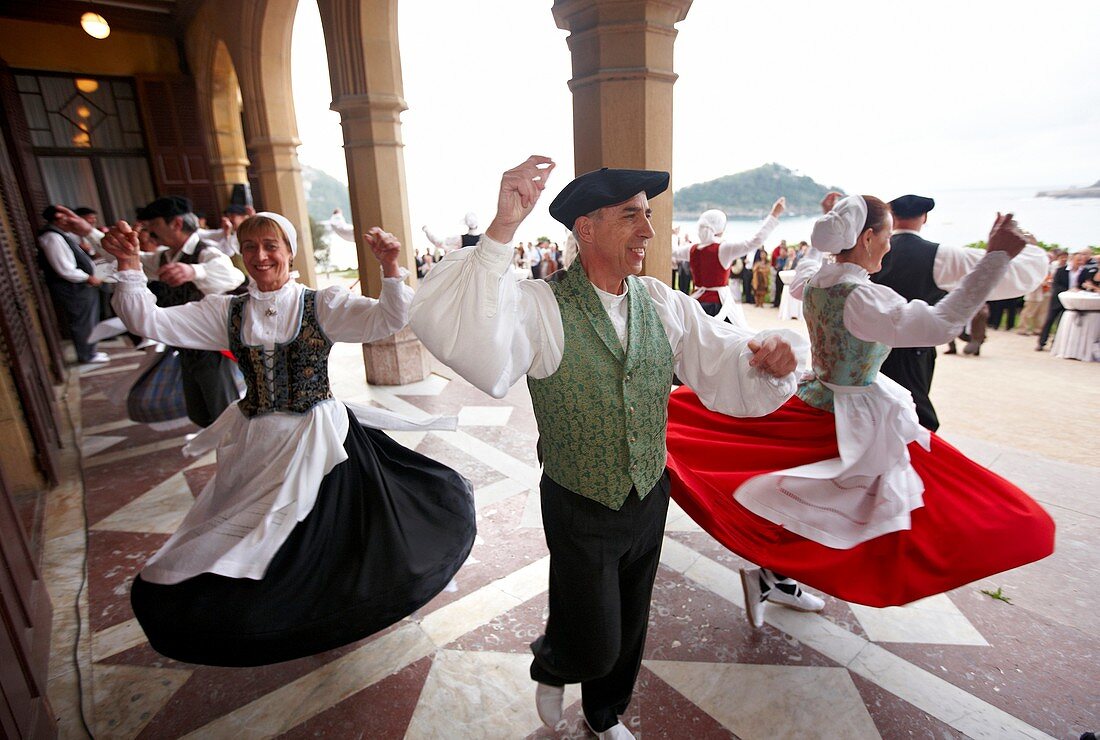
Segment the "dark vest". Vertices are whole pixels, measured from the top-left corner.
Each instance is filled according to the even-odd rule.
[[[873,282],[890,287],[908,301],[921,300],[932,306],[945,296],[946,292],[938,287],[933,278],[933,267],[939,244],[925,240],[916,234],[902,233],[891,236],[891,250],[883,257],[881,270],[870,276]]]
[[[160,281],[151,281],[149,287],[156,297],[158,307],[169,307],[181,305],[191,302],[202,300],[204,295],[191,281],[178,286],[171,287]],[[180,252],[177,262],[184,264],[194,265],[200,262],[200,255],[204,249],[214,247],[212,243],[200,239],[191,254]],[[169,263],[167,250],[160,255],[159,266],[163,267]]]
[[[39,235],[52,232],[61,236],[72,251],[76,261],[77,268],[89,275],[93,275],[95,267],[93,261],[81,247],[78,238],[52,225],[50,225],[40,230]],[[59,275],[53,268],[46,257],[44,250],[40,248],[38,252],[38,260],[48,287],[63,289],[74,284]],[[83,287],[84,283],[78,284]]]
[[[719,258],[719,244],[715,243],[704,247],[692,246],[690,253],[690,264],[693,282],[696,288],[718,288],[728,285],[730,270],[721,266]],[[699,302],[716,303],[720,302],[720,298],[716,292],[708,291],[699,296]]]
[[[461,236],[461,243],[462,247],[476,246],[481,238],[481,234],[470,234],[468,233]]]
[[[247,389],[245,397],[239,401],[238,408],[247,417],[276,412],[304,413],[318,403],[333,398],[328,378],[328,356],[333,343],[325,334],[318,322],[316,312],[316,292],[308,289],[302,291],[299,304],[299,330],[287,343],[276,344],[270,353],[261,346],[245,344],[242,335],[244,309],[250,298],[247,294],[231,299],[228,324],[229,349],[237,359],[239,368],[245,378]],[[268,370],[271,370],[272,381],[268,381]]]

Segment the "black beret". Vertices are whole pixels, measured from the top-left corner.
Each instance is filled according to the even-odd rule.
[[[911,194],[907,194],[892,200],[889,204],[894,215],[905,219],[918,217],[932,210],[935,205],[935,201],[931,198]]]
[[[549,210],[550,215],[569,229],[573,228],[575,220],[602,207],[622,203],[643,191],[649,199],[667,190],[670,178],[669,173],[658,171],[602,168],[577,177],[562,190],[550,205]]]
[[[142,220],[151,220],[159,217],[168,220],[189,213],[193,212],[191,201],[187,198],[179,196],[163,196],[150,203],[142,209],[138,209],[138,217]]]

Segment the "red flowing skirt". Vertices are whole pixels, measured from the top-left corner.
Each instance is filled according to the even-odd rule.
[[[911,529],[885,534],[848,549],[834,549],[800,536],[745,509],[732,495],[742,482],[754,476],[838,456],[834,416],[793,397],[778,410],[763,418],[735,418],[707,410],[691,390],[683,386],[670,396],[667,440],[673,499],[707,532],[739,556],[844,600],[876,607],[902,605],[1045,557],[1053,551],[1055,525],[1049,515],[1020,488],[976,463],[933,433],[929,452],[912,442],[909,447],[912,465],[925,484],[924,506],[911,512]]]

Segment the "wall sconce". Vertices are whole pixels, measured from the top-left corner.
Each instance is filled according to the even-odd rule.
[[[93,12],[86,12],[81,17],[80,23],[85,32],[94,38],[99,39],[103,39],[108,37],[111,29],[107,21],[103,16]]]

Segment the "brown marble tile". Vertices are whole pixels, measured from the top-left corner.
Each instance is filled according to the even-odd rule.
[[[432,435],[427,435],[419,445],[416,451],[452,468],[470,480],[475,489],[500,480],[504,477],[501,473]]]
[[[169,536],[162,534],[103,531],[92,530],[88,535],[88,589],[90,624],[92,631],[98,631],[133,618],[129,597],[131,583],[148,558],[160,548]]]
[[[416,661],[403,669],[355,694],[326,711],[298,725],[279,737],[288,740],[304,740],[308,738],[403,738],[418,701],[432,664],[431,657]]]
[[[1056,737],[1076,737],[1100,727],[1100,693],[1097,689],[1097,667],[1100,663],[1100,636],[1085,634],[1027,610],[984,596],[976,586],[951,591],[949,597],[986,639],[990,646],[954,646],[881,643],[882,647],[1043,731]]]
[[[622,720],[633,733],[644,738],[691,738],[695,740],[724,740],[737,737],[712,717],[643,666],[636,685],[634,698]]]
[[[309,657],[268,666],[242,668],[198,667],[189,679],[144,729],[139,737],[152,740],[169,737],[180,737],[323,666],[355,649],[358,643]]]
[[[120,461],[117,465],[109,464],[85,469],[85,489],[89,525],[93,525],[155,487],[193,462],[175,450],[163,450]]]
[[[661,567],[655,585],[645,655],[645,659],[776,665],[812,666],[836,666],[835,662],[767,624],[763,628],[755,629],[749,624],[742,610],[670,569]]]
[[[197,497],[203,489],[215,475],[217,468],[216,464],[208,465],[184,471],[184,475],[193,496]]]

